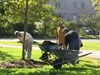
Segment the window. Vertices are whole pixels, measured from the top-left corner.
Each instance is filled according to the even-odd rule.
[[[61,5],[60,2],[56,2],[55,5],[56,8],[60,8]]]
[[[80,6],[79,2],[74,2],[74,7],[76,8],[80,8]]]
[[[85,6],[84,2],[80,3],[82,4],[82,7],[84,10]]]
[[[85,6],[84,2],[75,1],[74,4],[74,8],[78,9],[82,9],[83,7],[83,10]]]

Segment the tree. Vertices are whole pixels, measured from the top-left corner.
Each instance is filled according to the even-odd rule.
[[[44,33],[43,31],[44,35],[48,34],[45,32],[49,29],[47,29],[48,25],[50,29],[49,23],[50,25],[50,22],[54,20],[55,16],[54,17],[55,13],[54,15],[54,10],[51,6],[46,4],[46,2],[49,0],[0,0],[0,11],[1,15],[0,16],[2,17],[1,21],[2,20],[6,22],[5,24],[5,28],[8,28],[8,26],[13,28],[14,23],[15,24],[18,24],[19,23],[23,25],[24,23],[23,31],[24,29],[24,37],[26,34],[26,32],[28,29],[27,30],[28,24],[33,24],[34,26],[34,22],[42,20],[43,23],[44,21],[43,25],[44,23],[43,30],[44,28]],[[24,42],[23,43],[22,58],[23,59],[25,59],[24,52]],[[23,42],[24,40],[25,42],[25,36],[24,38]],[[9,30],[11,30],[10,28]]]
[[[92,0],[94,8],[95,8],[96,12],[96,13],[100,14],[100,0]],[[100,23],[98,20],[97,25],[97,29],[100,28],[99,22]],[[98,19],[100,19],[99,17],[98,15]],[[100,35],[100,30],[99,33]]]
[[[25,59],[25,51],[24,53],[25,47],[25,43],[24,45],[25,41],[25,38],[27,30],[28,18],[28,0],[26,0],[26,5],[25,10],[25,14],[24,25],[25,23],[24,29],[24,33],[23,46],[22,55],[22,59]]]
[[[92,0],[93,4],[94,7],[97,12],[100,12],[100,0]]]
[[[82,19],[81,20],[84,25],[89,28],[92,29],[94,35],[97,35],[95,34],[99,32],[100,24],[100,20],[99,22],[100,16],[100,14],[95,14],[93,15],[88,15],[82,16]]]
[[[55,11],[52,6],[48,5],[47,2],[49,0],[28,0],[29,5],[28,8],[29,9],[28,12],[29,10],[28,17],[28,24],[29,26],[27,27],[31,26],[30,28],[32,29],[28,30],[29,32],[33,33],[33,30],[37,29],[34,27],[36,27],[34,23],[35,22],[42,21],[43,23],[43,28],[41,29],[44,29],[43,35],[44,34],[46,35],[48,33],[45,33],[49,30],[47,28],[51,23],[52,22],[56,22],[54,21],[58,19],[56,18],[55,14]],[[3,15],[1,19],[0,18],[1,22],[2,22],[9,26],[13,29],[11,32],[13,32],[15,27],[16,23],[17,24],[23,25],[24,24],[24,20],[25,16],[24,17],[25,11],[25,0],[0,0],[0,11],[1,9],[5,11],[0,12],[2,16]],[[51,29],[50,26],[49,28]],[[9,30],[11,29],[6,29]]]
[[[71,21],[69,22],[68,23],[67,29],[68,28],[70,30],[76,30],[77,28],[77,23],[75,21]]]

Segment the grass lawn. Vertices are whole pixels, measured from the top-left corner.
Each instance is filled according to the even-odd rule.
[[[100,45],[99,47],[100,43],[100,42],[89,42],[83,41],[83,47],[81,47],[81,50],[100,50]],[[17,42],[11,41],[0,41],[0,44],[9,45],[15,45],[20,46],[22,44]],[[37,44],[33,44],[35,46],[39,46]],[[39,42],[40,45],[42,42]]]
[[[20,46],[21,44],[21,43],[14,41],[0,41],[0,44],[7,45],[14,45],[17,46],[15,45]],[[38,42],[40,44],[43,42]],[[36,45],[38,44],[34,44],[32,45]]]
[[[100,43],[100,42],[83,42],[83,47],[81,47],[81,50],[100,50],[100,45],[99,47]]]
[[[80,63],[74,67],[73,68],[72,64],[70,68],[68,65],[63,66],[60,70],[54,70],[52,66],[50,65],[44,65],[43,68],[0,68],[0,75],[100,75],[100,60],[91,58],[83,57],[84,58],[80,58]],[[8,61],[13,60],[19,60],[21,57],[21,52],[23,52],[19,49],[11,48],[6,48],[0,47],[0,62]],[[32,51],[32,59],[39,61],[42,61],[38,58],[41,56],[41,51]]]

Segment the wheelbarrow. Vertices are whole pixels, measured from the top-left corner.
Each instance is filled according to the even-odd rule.
[[[79,53],[82,53],[78,51],[80,50],[65,50],[59,49],[59,45],[55,44],[49,44],[45,43],[47,44],[40,44],[39,46],[42,52],[42,56],[39,58],[53,66],[55,70],[56,69],[60,69],[61,68],[63,64],[69,64],[70,65],[71,64],[75,66],[79,61],[79,58],[82,57],[86,56],[87,55],[91,54],[91,52],[89,53],[87,53],[83,55],[79,56]],[[54,57],[49,63],[49,58],[52,54]]]
[[[55,69],[60,69],[61,68],[63,64],[69,64],[70,65],[71,64],[75,66],[78,62],[79,64],[79,58],[82,57],[86,56],[87,55],[91,54],[91,52],[89,53],[87,53],[83,55],[79,56],[79,53],[82,53],[78,51],[80,50],[61,50],[57,49],[53,49],[51,50],[52,54],[56,55],[55,56],[55,59],[52,64],[52,65],[54,68]]]
[[[53,43],[50,41],[44,41],[43,43],[39,45],[39,49],[40,48],[42,52],[42,56],[39,58],[43,60],[48,60],[48,59],[52,52],[51,51],[51,50],[56,49],[58,49],[58,44],[54,43]]]

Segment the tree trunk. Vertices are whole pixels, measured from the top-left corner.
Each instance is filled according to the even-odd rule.
[[[99,33],[99,40],[100,38],[100,31]]]
[[[24,35],[23,44],[22,57],[23,61],[25,58],[25,54],[24,49],[25,51],[25,44],[24,46],[25,40],[26,33],[27,29],[28,19],[28,0],[26,0],[26,6],[25,13],[24,26]]]

